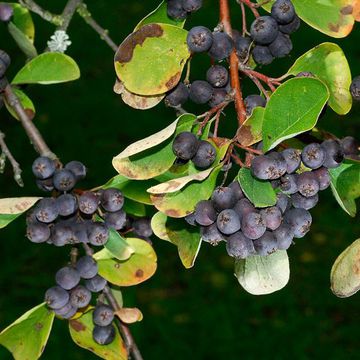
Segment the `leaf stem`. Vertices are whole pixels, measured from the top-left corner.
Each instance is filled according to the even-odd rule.
[[[237,113],[238,125],[242,125],[246,119],[246,114],[245,107],[242,95],[239,76],[239,61],[234,48],[231,53],[229,58],[230,72],[230,80],[231,86],[234,92],[235,109]],[[223,26],[225,32],[232,38],[232,29],[230,17],[230,12],[228,0],[219,0],[220,12],[220,21]]]
[[[61,15],[54,14],[49,11],[44,9],[34,1],[32,0],[19,0],[20,5],[21,5],[29,10],[34,13],[38,15],[46,21],[47,21],[59,27],[62,23],[62,19]]]

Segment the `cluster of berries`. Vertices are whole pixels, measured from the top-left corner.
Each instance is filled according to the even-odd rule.
[[[79,309],[83,310],[90,305],[93,293],[97,294],[103,290],[108,282],[98,274],[98,266],[95,260],[90,256],[83,256],[77,260],[75,265],[71,265],[64,267],[57,271],[55,279],[57,285],[48,289],[45,294],[45,301],[48,307],[54,311],[56,315],[64,319],[69,319],[74,316]],[[112,323],[114,318],[114,312],[111,307],[105,304],[98,303],[93,312],[93,324],[94,322],[93,337],[94,341],[101,345],[105,345],[111,343],[115,336],[115,329]],[[83,279],[84,284],[80,284]]]
[[[193,133],[189,132],[182,132],[177,135],[174,140],[172,145],[173,153],[177,156],[177,161],[182,163],[191,160],[196,167],[200,169],[205,169],[210,167],[214,163],[216,156],[216,150],[214,146],[209,142],[205,140],[199,140]]]
[[[167,3],[167,15],[171,18],[178,20],[185,20],[188,15],[199,10],[202,6],[202,0],[168,0]]]
[[[257,64],[264,65],[268,65],[276,58],[280,58],[288,55],[291,51],[293,46],[289,35],[296,31],[300,26],[300,19],[297,15],[291,0],[276,0],[272,7],[270,16],[261,16],[255,19],[251,26],[250,31],[251,38],[255,45],[251,52],[254,60]]]
[[[306,146],[302,151],[290,148],[280,152],[273,151],[265,155],[261,155],[254,158],[251,163],[251,172],[254,177],[263,181],[270,181],[272,185],[277,191],[277,203],[273,206],[265,208],[256,208],[245,196],[237,180],[228,185],[215,188],[210,200],[199,201],[194,212],[185,218],[188,223],[195,226],[200,226],[202,239],[216,246],[220,241],[226,241],[226,247],[229,255],[240,260],[255,254],[263,256],[269,255],[279,249],[285,250],[289,248],[295,238],[303,238],[310,229],[312,218],[309,210],[317,204],[319,190],[324,190],[330,186],[329,168],[335,168],[341,164],[345,156],[353,156],[358,154],[359,145],[353,137],[347,137],[339,141],[327,140],[320,144],[314,143]],[[308,168],[302,172],[298,170]]]

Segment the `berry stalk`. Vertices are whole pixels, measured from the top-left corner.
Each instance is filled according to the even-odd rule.
[[[237,114],[238,123],[240,127],[245,121],[246,119],[246,112],[241,89],[240,85],[239,72],[239,61],[234,48],[231,53],[229,58],[230,68],[230,80],[231,86],[235,93],[234,96],[235,106]],[[232,38],[232,29],[230,17],[230,13],[228,0],[219,0],[220,12],[220,21],[224,28],[224,31]]]

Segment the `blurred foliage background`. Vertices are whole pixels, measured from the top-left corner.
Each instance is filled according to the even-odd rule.
[[[154,246],[158,256],[158,271],[151,280],[134,288],[124,288],[125,306],[138,306],[144,312],[144,321],[131,327],[145,359],[236,359],[240,358],[303,359],[358,359],[360,355],[358,328],[360,317],[359,294],[345,300],[334,297],[329,288],[329,275],[332,264],[339,253],[360,235],[359,218],[353,220],[341,210],[328,190],[321,194],[321,202],[313,212],[314,224],[311,232],[290,249],[291,267],[291,278],[287,288],[267,297],[254,297],[244,292],[233,275],[233,262],[227,255],[223,245],[214,248],[204,243],[194,268],[186,271],[181,265],[176,248],[168,243],[154,238]],[[89,175],[82,187],[89,188],[104,183],[115,174],[110,160],[127,145],[164,127],[174,120],[175,114],[162,104],[149,111],[136,111],[126,106],[112,90],[115,79],[112,50],[76,15],[68,31],[73,43],[68,52],[79,64],[83,77],[78,81],[62,85],[29,87],[25,90],[34,102],[37,110],[35,121],[52,149],[65,162],[75,159],[85,162],[89,169]],[[0,328],[2,329],[30,308],[43,301],[43,294],[54,282],[54,274],[68,259],[68,249],[35,245],[25,239],[25,221],[23,216],[0,232]],[[10,168],[0,178],[0,197],[9,197],[40,194],[31,173],[31,164],[36,155],[20,125],[2,109],[0,113],[0,129],[6,133],[6,141],[24,170],[25,189],[15,186]],[[125,1],[108,0],[88,2],[88,7],[97,21],[110,31],[112,37],[118,44],[129,34],[140,19],[157,6],[157,0],[139,1]],[[360,74],[360,26],[356,25],[351,35],[345,39],[331,39],[304,24],[293,37],[294,49],[290,56],[262,69],[264,73],[274,76],[282,75],[298,56],[319,43],[330,41],[340,44],[347,56],[354,76]],[[52,360],[63,359],[71,360],[94,359],[92,354],[77,347],[68,334],[66,322],[56,321],[43,358]],[[320,126],[339,135],[360,135],[360,105],[355,105],[349,116],[341,117],[329,111],[320,122]],[[186,28],[201,24],[213,28],[217,23],[217,1],[205,0],[203,8],[188,21]],[[4,25],[0,24],[0,48],[9,52],[13,61],[9,74],[10,79],[22,65],[25,58],[15,46]],[[37,49],[43,49],[55,28],[35,15]],[[196,58],[192,67],[192,79],[203,79],[210,62],[205,54]],[[228,112],[221,124],[223,135],[233,132],[236,122],[234,114]],[[40,4],[52,11],[61,13],[65,0],[42,1]],[[232,19],[234,28],[241,28],[241,12],[233,0]],[[0,360],[11,359],[9,353],[1,347]],[[244,92],[249,95],[255,89],[245,80]]]

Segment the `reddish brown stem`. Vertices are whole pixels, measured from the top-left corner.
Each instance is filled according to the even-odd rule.
[[[244,146],[238,143],[234,143],[235,146],[246,151],[247,152],[253,153],[258,155],[262,155],[264,153],[260,150],[257,150],[250,147]]]
[[[249,7],[250,9],[253,13],[255,17],[259,17],[260,16],[259,13],[256,8],[258,7],[257,4],[254,3],[249,0],[237,0],[238,3],[242,3]]]
[[[276,90],[276,88],[275,86],[281,85],[281,82],[280,82],[276,79],[271,78],[265,75],[254,70],[250,69],[246,67],[241,66],[240,69],[240,71],[247,75],[247,76],[256,78],[262,81],[267,84],[272,92]]]
[[[246,113],[240,85],[239,70],[239,61],[234,48],[229,58],[230,68],[230,83],[234,93],[235,108],[237,113],[237,117],[239,126],[245,122],[246,118]],[[220,10],[220,21],[223,26],[225,32],[232,38],[232,29],[230,17],[230,13],[228,0],[219,0]]]
[[[221,112],[229,103],[229,101],[226,101],[214,107],[205,113],[197,117],[199,118],[197,119],[204,118],[204,119],[200,124],[198,132],[198,135],[201,135],[203,130],[206,125],[210,120],[212,115],[217,114],[219,117],[221,113]]]
[[[231,156],[235,162],[237,164],[241,167],[245,167],[245,165],[239,157],[233,153],[232,152]]]

